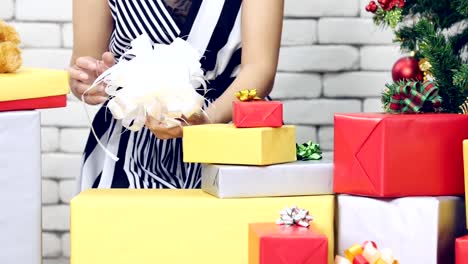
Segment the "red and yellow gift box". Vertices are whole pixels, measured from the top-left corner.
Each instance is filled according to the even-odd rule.
[[[278,101],[265,101],[260,99],[257,95],[256,90],[243,90],[236,93],[238,100],[233,102],[233,124],[238,128],[272,127],[281,127],[283,124],[283,104]]]
[[[358,114],[335,114],[334,177],[334,192],[379,197],[429,196],[460,195],[464,193],[463,174],[462,143],[464,139],[468,138],[468,115],[448,114],[383,114],[362,113]]]
[[[10,73],[0,74],[0,111],[21,110],[62,107],[66,106],[66,96],[69,92],[68,76],[67,72],[60,70],[23,68],[14,73]]]
[[[298,226],[290,226],[278,225],[274,223],[258,223],[249,225],[249,264],[271,264],[294,263],[303,263],[328,264],[328,238],[323,234],[312,224],[309,228]]]

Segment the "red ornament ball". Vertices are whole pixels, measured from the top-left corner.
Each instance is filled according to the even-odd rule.
[[[365,7],[367,8],[365,8],[367,12],[375,13],[377,11],[378,7],[375,1],[370,1],[370,3]]]
[[[392,71],[392,77],[395,82],[405,80],[416,80],[422,82],[424,79],[424,72],[420,69],[419,65],[419,61],[415,58],[411,57],[406,57],[399,59],[394,65]]]

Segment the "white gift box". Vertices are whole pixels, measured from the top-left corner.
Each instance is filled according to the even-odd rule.
[[[400,263],[405,264],[417,263],[421,264],[454,263],[454,249],[455,239],[465,233],[465,207],[463,199],[458,197],[411,197],[395,199],[377,199],[344,195],[338,195],[338,217],[337,221],[338,241],[338,253],[341,254],[352,245],[366,241],[375,241],[379,248],[390,248]]]
[[[279,196],[293,196],[312,195],[333,194],[333,163],[329,161],[320,160],[322,161],[304,161],[266,166],[244,166],[222,165],[203,165],[202,174],[202,189],[206,192],[220,198],[264,197]]]
[[[40,141],[40,114],[36,111],[20,111],[16,112],[0,112],[0,264],[41,264],[41,164]]]

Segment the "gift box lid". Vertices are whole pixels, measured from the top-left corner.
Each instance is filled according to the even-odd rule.
[[[308,227],[293,226],[279,225],[275,223],[249,223],[249,229],[256,233],[259,237],[278,238],[285,238],[285,237],[293,239],[298,238],[317,238],[321,240],[325,243],[327,242],[327,237],[323,234],[316,228],[314,224]]]
[[[69,94],[68,74],[66,71],[60,70],[43,69],[35,68],[21,68],[20,70],[14,73],[10,73],[0,74],[0,101],[11,101],[16,100],[38,98]]]

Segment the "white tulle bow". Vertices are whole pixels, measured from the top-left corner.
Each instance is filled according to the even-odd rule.
[[[102,83],[110,99],[107,106],[115,119],[122,120],[122,126],[132,131],[137,131],[144,127],[148,116],[154,118],[167,127],[172,127],[180,125],[180,120],[184,117],[188,118],[201,112],[205,99],[195,90],[203,87],[206,93],[206,83],[200,61],[202,55],[192,45],[178,37],[169,45],[153,44],[148,36],[143,34],[132,41],[130,49],[124,53],[118,63],[101,74],[87,91],[88,92]],[[119,160],[116,156],[108,151],[99,140],[91,127],[96,138],[101,146],[114,160]],[[87,95],[85,91],[83,98]]]

